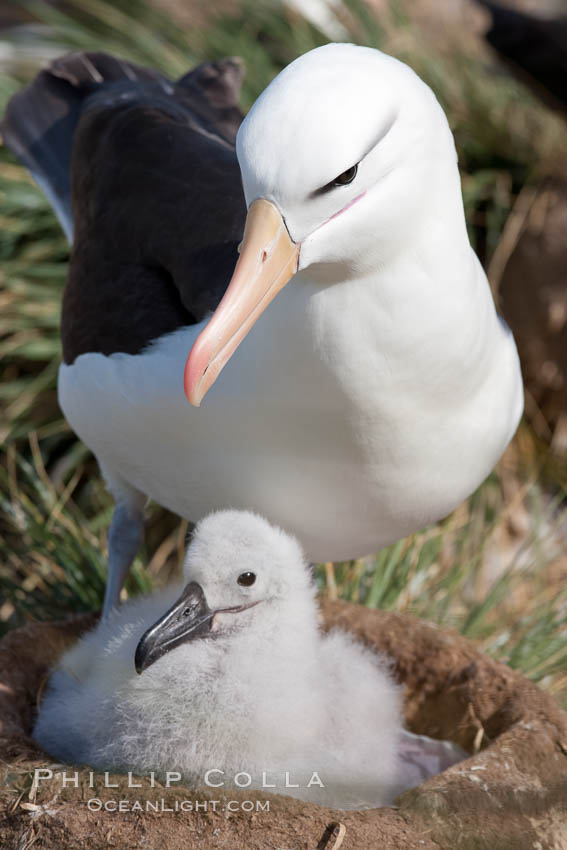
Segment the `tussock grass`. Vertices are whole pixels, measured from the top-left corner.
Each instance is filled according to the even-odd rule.
[[[76,439],[62,418],[56,402],[56,375],[60,358],[59,313],[68,257],[67,243],[43,195],[5,149],[0,148],[0,431],[4,447],[0,465],[0,580],[5,601],[0,606],[0,623],[6,628],[25,618],[51,618],[100,606],[104,589],[106,529],[113,509],[89,451]],[[526,424],[515,447],[486,482],[451,518],[369,558],[335,566],[334,578],[339,596],[371,606],[407,611],[457,629],[480,642],[487,652],[511,664],[551,689],[567,705],[567,586],[566,515],[560,504],[565,493],[552,456],[535,443]],[[564,125],[482,52],[459,45],[438,51],[413,24],[407,4],[392,1],[389,12],[379,22],[360,0],[351,0],[342,21],[348,40],[381,48],[408,62],[434,89],[449,117],[459,152],[466,212],[472,243],[488,268],[518,196],[534,187],[549,170],[560,168],[567,149]],[[246,109],[273,76],[297,55],[329,40],[297,13],[268,2],[244,3],[233,17],[215,18],[202,30],[183,29],[140,0],[123,0],[119,6],[106,0],[74,0],[72,15],[38,2],[29,5],[37,24],[18,33],[12,62],[0,79],[0,108],[34,71],[33,58],[73,49],[106,50],[177,77],[198,61],[229,55],[242,55],[248,68],[241,101]],[[187,528],[155,505],[151,510],[146,547],[137,561],[126,594],[148,590],[154,578],[162,582],[180,563]],[[322,592],[330,592],[323,566],[316,573]]]

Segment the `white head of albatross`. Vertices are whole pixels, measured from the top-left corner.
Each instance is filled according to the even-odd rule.
[[[373,277],[398,260],[407,263],[409,247],[425,227],[435,232],[444,227],[447,242],[462,241],[468,247],[454,143],[445,115],[431,90],[407,65],[379,51],[350,44],[330,44],[303,55],[283,70],[259,97],[244,120],[237,135],[237,153],[249,212],[240,257],[229,287],[214,316],[193,347],[187,362],[185,386],[189,400],[198,405],[240,342],[269,303],[293,277],[292,287],[314,281],[325,286]],[[403,277],[397,281],[397,299],[410,298],[415,275],[405,266],[410,285],[405,292]]]
[[[85,762],[97,768],[131,770],[138,773],[178,771],[187,782],[227,787],[242,784],[329,805],[354,808],[387,804],[400,792],[459,758],[440,742],[410,738],[401,730],[401,693],[382,659],[338,630],[323,636],[319,629],[314,587],[308,566],[296,541],[255,515],[227,510],[207,517],[198,525],[185,562],[186,587],[123,605],[63,657],[44,695],[33,736],[50,754],[66,761]]]

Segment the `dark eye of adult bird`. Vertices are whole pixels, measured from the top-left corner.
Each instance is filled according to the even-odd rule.
[[[332,182],[332,187],[341,186],[349,184],[353,181],[356,176],[358,168],[358,164],[355,164],[350,168],[345,171],[336,177]]]
[[[248,571],[239,575],[238,580],[237,578],[237,583],[242,586],[249,586],[253,585],[256,579],[256,575],[252,572]]]

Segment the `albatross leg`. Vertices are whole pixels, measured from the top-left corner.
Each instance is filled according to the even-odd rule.
[[[103,470],[104,477],[116,501],[116,504],[108,534],[108,572],[102,616],[103,620],[107,618],[112,610],[119,605],[120,593],[128,575],[131,565],[143,538],[145,496],[122,480],[118,480]]]

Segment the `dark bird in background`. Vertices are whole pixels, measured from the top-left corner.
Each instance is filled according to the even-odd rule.
[[[523,80],[551,107],[555,109],[567,110],[567,16],[563,15],[551,18],[525,13],[494,3],[489,0],[478,0],[479,4],[488,10],[492,16],[491,26],[485,36],[486,40]]]

